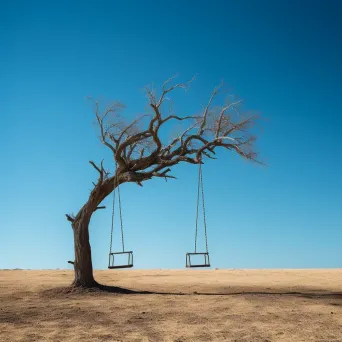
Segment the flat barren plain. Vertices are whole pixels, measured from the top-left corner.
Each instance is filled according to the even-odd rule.
[[[95,277],[98,282],[108,286],[106,291],[90,291],[72,290],[65,288],[72,282],[73,272],[69,270],[0,270],[0,342],[24,341],[71,341],[154,341],[158,342],[213,341],[298,341],[342,341],[342,269],[292,270],[189,270],[139,270],[95,271]],[[128,293],[116,293],[117,287],[129,289]]]

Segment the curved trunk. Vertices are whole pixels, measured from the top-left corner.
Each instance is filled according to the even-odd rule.
[[[91,253],[91,249],[89,241],[89,224],[90,220],[87,216],[81,215],[78,219],[74,221],[72,225],[74,234],[74,239],[75,261],[74,260],[75,277],[72,286],[92,287],[98,284],[94,281]]]
[[[67,219],[72,222],[72,226],[74,234],[74,242],[75,258],[74,263],[75,277],[72,286],[79,287],[94,287],[100,285],[94,280],[93,273],[90,242],[89,241],[89,225],[92,214],[99,208],[98,206],[113,190],[115,188],[114,183],[114,176],[104,181],[100,180],[91,193],[89,198],[85,205],[79,211],[75,218],[73,218],[67,215]],[[133,172],[127,172],[120,175],[117,185],[126,182],[138,182],[143,181],[147,177],[137,175]]]
[[[99,285],[94,279],[93,272],[90,241],[89,240],[89,225],[92,214],[98,209],[98,206],[106,196],[112,192],[114,187],[113,182],[106,182],[98,184],[91,193],[87,202],[80,210],[72,222],[72,226],[74,235],[74,246],[75,256],[74,265],[75,277],[72,286],[77,287],[94,287]]]

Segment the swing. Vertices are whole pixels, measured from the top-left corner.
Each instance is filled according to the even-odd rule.
[[[112,211],[112,219],[111,230],[110,245],[109,258],[108,269],[130,268],[133,267],[133,251],[125,251],[124,242],[123,226],[121,206],[121,202],[119,185],[117,181],[117,174],[114,178],[113,202]],[[122,251],[120,252],[112,252],[112,245],[114,225],[114,216],[115,200],[115,196],[116,188],[118,193],[118,199],[120,219],[121,233]],[[115,256],[119,256],[122,255],[127,256],[127,262],[123,264],[117,264],[115,260]],[[116,171],[117,169],[117,163],[116,165]],[[115,187],[116,184],[118,186],[117,187]]]
[[[198,186],[197,206],[196,217],[195,243],[195,247],[194,252],[190,252],[186,253],[186,268],[203,267],[210,267],[210,260],[209,256],[207,239],[206,218],[205,214],[204,195],[203,182],[202,171],[202,167],[200,163],[199,167]],[[197,252],[197,244],[198,222],[199,200],[200,194],[200,190],[201,188],[202,199],[202,203],[204,223],[205,241],[206,248],[206,252]],[[198,256],[203,256],[203,263],[201,263],[191,262],[191,257],[195,257]]]

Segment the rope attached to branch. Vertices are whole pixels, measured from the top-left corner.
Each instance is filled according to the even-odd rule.
[[[208,253],[207,233],[206,220],[205,208],[204,195],[203,177],[202,174],[202,166],[203,165],[199,164],[198,184],[197,199],[196,220],[195,241],[195,254],[197,251],[197,247],[198,227],[198,222],[199,208],[200,194],[202,194],[202,205],[203,213],[204,225],[205,241],[206,249],[206,253]]]
[[[120,218],[121,234],[122,250],[124,253],[124,240],[123,225],[122,214],[121,205],[121,201],[120,190],[118,180],[117,165],[117,161],[115,164],[115,176],[113,181],[114,181],[113,197],[112,212],[111,228],[110,245],[110,253],[112,253],[112,244],[114,227],[114,223],[115,203],[115,195],[116,191],[118,192],[118,196],[119,212]]]

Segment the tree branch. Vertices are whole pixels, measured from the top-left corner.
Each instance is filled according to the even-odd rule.
[[[167,169],[164,171],[160,173],[156,172],[155,171],[151,173],[153,175],[151,176],[158,177],[171,178],[176,179],[176,177],[169,175],[166,174],[172,170],[169,168]]]
[[[189,84],[193,82],[195,80],[196,76],[195,75],[192,79],[185,83],[177,84],[167,89],[164,87],[179,75],[176,74],[164,82],[162,89],[163,91],[158,103],[155,103],[156,107],[159,108],[163,101],[166,94],[174,90],[174,89],[181,88],[185,89],[185,91],[187,91]]]
[[[72,224],[75,220],[76,219],[72,216],[68,214],[65,214],[66,217],[68,221],[72,222]]]
[[[96,209],[94,211],[102,209],[106,209],[106,206],[100,206],[96,207]]]
[[[101,168],[98,167],[93,161],[89,161],[89,162],[100,174],[100,175],[102,174],[104,170],[103,171],[103,167],[102,163],[103,165],[103,159],[101,162]]]
[[[96,118],[100,128],[101,138],[101,142],[109,148],[114,154],[115,152],[115,147],[109,143],[108,142],[106,139],[106,137],[104,129],[104,120],[106,116],[110,113],[116,112],[115,111],[115,105],[106,110],[105,114],[101,117],[99,113],[99,105],[97,101],[95,101],[95,112]]]
[[[169,116],[162,120],[161,123],[162,124],[163,124],[168,121],[172,119],[174,119],[180,121],[186,120],[189,119],[198,119],[201,117],[197,116],[191,116],[181,117],[174,115],[169,115]]]
[[[203,115],[202,123],[199,129],[199,130],[198,134],[203,134],[204,130],[205,127],[207,122],[207,118],[208,112],[214,98],[218,93],[219,89],[222,87],[223,83],[223,81],[221,81],[220,85],[215,88],[211,96],[207,105],[204,110]]]

